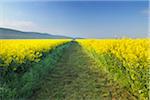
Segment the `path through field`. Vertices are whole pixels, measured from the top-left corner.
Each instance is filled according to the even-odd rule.
[[[98,67],[99,67],[97,63],[85,53],[82,49],[77,43],[73,43],[70,47],[65,50],[64,54],[61,59],[57,64],[55,68],[54,69],[50,71],[49,75],[44,78],[43,81],[42,85],[39,90],[37,90],[33,96],[29,99],[36,100],[114,100],[114,98],[112,94],[113,92],[113,86],[107,84],[107,75],[100,71]]]

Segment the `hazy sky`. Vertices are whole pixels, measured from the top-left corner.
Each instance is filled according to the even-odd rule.
[[[4,27],[27,31],[46,32],[52,34],[83,37],[95,38],[112,37],[118,36],[141,37],[147,37],[148,33],[148,18],[149,12],[148,5],[148,1],[92,1],[59,1],[53,2],[55,1],[46,1],[42,2],[42,1],[23,2],[19,2],[15,1],[17,2],[1,2],[0,5],[0,27]]]

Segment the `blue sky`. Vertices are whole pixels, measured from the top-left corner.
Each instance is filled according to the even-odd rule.
[[[29,31],[44,32],[52,34],[72,36],[74,37],[78,37],[99,38],[127,36],[130,37],[147,37],[148,35],[148,16],[149,12],[148,5],[148,1],[69,1],[43,1],[45,2],[39,1],[28,2],[30,1],[26,2],[4,2],[0,3],[0,27],[3,27],[12,28],[25,31]]]

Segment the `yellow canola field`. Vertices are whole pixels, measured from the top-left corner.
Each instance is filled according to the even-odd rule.
[[[93,51],[97,53],[97,54],[110,53],[114,54],[114,55],[122,61],[123,61],[124,64],[126,64],[130,67],[148,67],[149,62],[150,58],[150,40],[148,39],[102,39],[98,40],[94,39],[93,40],[87,39],[83,39],[85,40],[77,40],[80,44],[81,45],[86,49],[90,51],[91,51],[95,50]]]
[[[21,64],[26,62],[27,61],[32,61],[36,62],[40,61],[40,57],[41,57],[43,52],[47,52],[55,47],[71,40],[59,39],[61,40],[53,39],[55,40],[42,39],[44,40],[40,39],[31,40],[33,39],[29,40],[31,39],[28,40],[0,40],[0,66],[4,67],[7,66],[13,62],[18,63],[16,64]]]
[[[146,39],[81,39],[77,40],[80,45],[87,51],[87,53],[96,59],[101,63],[101,67],[111,75],[113,79],[119,83],[120,83],[120,85],[124,87],[128,90],[135,96],[141,100],[148,100],[148,98],[150,87],[150,43],[150,39],[144,38]]]

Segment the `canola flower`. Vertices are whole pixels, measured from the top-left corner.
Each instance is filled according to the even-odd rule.
[[[34,40],[30,39],[32,40],[28,39],[30,40],[0,40],[0,67],[5,68],[10,67],[10,65],[11,64],[13,63],[18,64],[23,64],[27,62],[25,61],[38,62],[42,59],[39,58],[42,57],[42,53],[47,52],[59,45],[60,45],[69,41],[71,40],[60,39],[62,40],[56,40],[58,39],[53,40],[43,39],[45,40],[39,39]],[[11,66],[12,67],[14,67],[15,70],[16,68],[15,66]]]
[[[81,39],[77,40],[82,47],[92,56],[100,62],[104,69],[109,72],[109,74],[113,76],[114,81],[117,81],[120,85],[129,90],[130,94],[131,93],[137,98],[141,100],[148,100],[149,98],[149,94],[150,86],[149,81],[150,83],[150,71],[149,73],[150,65],[150,40],[148,39],[102,39],[98,40],[94,39],[88,39],[80,40]]]

